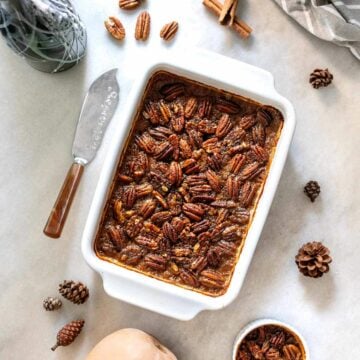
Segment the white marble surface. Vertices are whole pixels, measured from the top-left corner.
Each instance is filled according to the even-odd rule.
[[[54,75],[38,73],[17,57],[1,42],[0,91],[1,127],[0,136],[1,152],[0,199],[1,237],[0,360],[32,359],[83,359],[92,346],[106,334],[123,327],[137,327],[154,334],[171,348],[181,360],[230,359],[233,340],[240,328],[250,321],[262,317],[274,317],[296,326],[308,340],[313,360],[351,359],[358,358],[360,353],[360,280],[359,243],[360,193],[358,189],[360,174],[359,144],[360,122],[360,64],[347,50],[321,41],[309,35],[284,14],[272,1],[241,1],[240,13],[254,28],[253,37],[246,43],[216,24],[215,18],[204,9],[200,0],[149,0],[145,3],[153,17],[152,36],[146,44],[136,43],[132,36],[136,13],[120,13],[115,0],[79,0],[75,2],[88,28],[89,40],[88,56],[82,64],[65,73]],[[293,103],[297,112],[297,129],[278,191],[243,288],[236,301],[222,311],[202,313],[191,322],[180,322],[119,302],[103,293],[100,277],[87,267],[80,253],[80,239],[87,214],[115,122],[122,119],[117,116],[111,125],[97,158],[87,169],[61,240],[50,240],[42,235],[42,229],[71,160],[71,147],[74,129],[84,93],[93,79],[114,65],[120,67],[121,99],[118,115],[125,103],[133,74],[142,70],[131,65],[135,57],[146,61],[146,55],[164,46],[157,35],[161,25],[171,19],[179,20],[180,28],[176,41],[169,48],[190,45],[199,46],[265,68],[274,74],[277,89]],[[330,247],[334,260],[330,273],[319,281],[301,277],[294,264],[294,255],[301,244],[311,240],[320,240]],[[91,298],[84,306],[76,306],[66,302],[61,312],[45,313],[41,304],[44,297],[57,294],[57,283],[68,278],[79,279],[88,284],[91,290]],[[83,333],[72,346],[50,352],[57,331],[65,322],[82,316],[87,322]],[[119,14],[129,33],[123,45],[112,41],[104,31],[102,21],[109,14]],[[319,91],[313,90],[308,83],[308,74],[316,67],[329,67],[335,78],[333,85]],[[322,194],[314,205],[302,194],[302,186],[308,179],[317,179],[322,187]]]

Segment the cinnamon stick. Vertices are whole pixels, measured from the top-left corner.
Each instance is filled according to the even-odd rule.
[[[240,35],[244,39],[248,38],[252,31],[251,27],[237,17],[235,15],[234,19],[233,24],[229,26]],[[203,5],[209,9],[211,11],[218,17],[219,17],[222,10],[222,4],[217,0],[203,0]]]
[[[236,11],[238,4],[238,0],[225,0],[225,1],[219,16],[219,22],[223,25],[233,25],[235,16],[236,16]]]

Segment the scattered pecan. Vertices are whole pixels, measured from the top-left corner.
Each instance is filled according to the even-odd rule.
[[[108,18],[104,23],[107,30],[111,35],[113,37],[118,40],[122,40],[124,39],[126,34],[125,29],[121,22],[118,18],[112,16]]]
[[[179,275],[184,284],[188,285],[192,287],[198,287],[199,285],[198,279],[196,277],[192,272],[184,270],[181,270]]]
[[[172,243],[176,243],[178,239],[178,235],[176,230],[175,227],[168,222],[165,222],[162,227],[162,229],[164,236],[168,238]]]
[[[127,237],[124,230],[122,228],[113,226],[111,226],[108,228],[108,232],[111,242],[113,243],[117,250],[121,250],[123,248],[127,245]]]
[[[241,154],[237,154],[231,159],[230,166],[230,171],[235,174],[238,174],[240,170],[244,163],[245,163],[246,159],[245,155]]]
[[[143,114],[144,118],[148,120],[153,124],[155,125],[159,124],[161,119],[157,104],[151,101],[146,104],[145,103]]]
[[[131,10],[137,8],[140,4],[140,0],[119,0],[119,7],[122,9],[127,10]]]
[[[149,218],[154,212],[156,208],[156,205],[154,201],[152,200],[146,200],[142,205],[139,210],[139,215],[140,215],[145,219]]]
[[[172,115],[171,111],[169,107],[165,102],[164,100],[160,100],[159,103],[159,108],[161,115],[162,119],[163,120],[159,122],[166,125],[170,120],[172,116]]]
[[[169,40],[173,39],[177,32],[179,27],[178,22],[174,21],[173,21],[172,22],[165,24],[162,28],[160,32],[160,37],[166,41],[171,41]]]
[[[135,29],[135,36],[136,40],[140,40],[144,41],[148,39],[150,32],[150,26],[151,20],[150,15],[148,12],[144,11],[138,16]]]
[[[213,190],[218,193],[221,191],[221,183],[219,178],[214,171],[210,170],[209,169],[206,173],[206,177],[212,189]]]
[[[170,164],[169,173],[169,179],[171,183],[171,184],[176,185],[180,185],[180,184],[182,180],[182,170],[180,164],[177,162],[173,162]]]
[[[256,184],[251,183],[251,182],[247,181],[242,187],[241,190],[240,199],[239,199],[242,206],[246,207],[250,206],[256,194],[258,188]]]
[[[230,198],[236,201],[239,195],[240,187],[240,182],[239,178],[232,176],[230,176],[227,180],[226,186],[227,188],[227,192]]]

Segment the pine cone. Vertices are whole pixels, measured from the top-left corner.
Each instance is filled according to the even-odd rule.
[[[51,297],[47,297],[43,302],[43,307],[44,307],[46,311],[52,311],[60,309],[62,305],[62,303],[60,299]]]
[[[316,69],[311,73],[309,82],[310,82],[315,89],[317,89],[320,87],[325,87],[331,84],[332,80],[333,80],[333,76],[329,71],[328,69],[323,69],[325,70],[320,69]]]
[[[59,284],[59,290],[60,294],[68,300],[74,303],[75,304],[82,304],[88,299],[89,295],[89,291],[88,289],[83,283],[79,282],[70,281],[64,280],[63,284]]]
[[[320,242],[309,242],[301,247],[298,253],[295,258],[295,261],[301,273],[307,276],[315,278],[320,277],[325,273],[329,272],[329,265],[332,261],[329,249]]]
[[[77,320],[71,322],[67,324],[58,332],[57,337],[57,343],[50,350],[55,351],[58,346],[67,346],[71,344],[76,338],[80,333],[84,325],[85,321],[83,320]]]
[[[311,202],[314,202],[317,197],[319,196],[320,192],[320,186],[317,181],[310,181],[305,185],[304,189],[304,193],[310,198]]]

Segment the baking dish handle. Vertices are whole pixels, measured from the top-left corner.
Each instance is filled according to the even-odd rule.
[[[205,309],[205,305],[188,298],[166,292],[160,289],[143,284],[130,279],[118,277],[108,273],[102,273],[104,291],[111,296],[136,306],[138,306],[157,313],[184,321],[193,319],[199,312]]]

